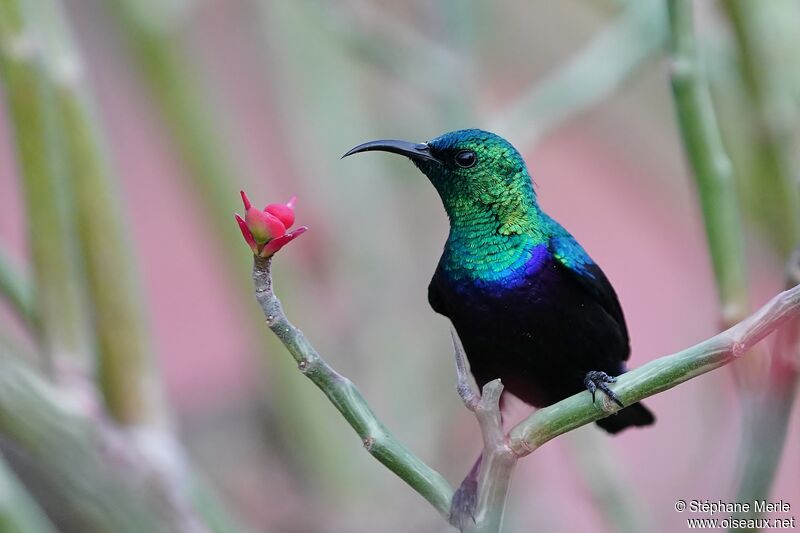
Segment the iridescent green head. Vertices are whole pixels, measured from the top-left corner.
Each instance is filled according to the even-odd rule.
[[[355,147],[346,153],[344,157],[361,152],[375,150],[386,151],[406,156],[427,176],[439,193],[453,225],[471,225],[470,221],[492,218],[500,223],[500,230],[517,233],[524,219],[535,220],[529,213],[537,210],[535,192],[523,159],[515,148],[506,140],[495,134],[480,129],[468,129],[450,132],[424,143],[415,144],[404,141],[388,140],[372,141]]]

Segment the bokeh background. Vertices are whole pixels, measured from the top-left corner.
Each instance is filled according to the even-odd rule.
[[[298,532],[445,531],[441,518],[426,502],[365,453],[356,435],[267,332],[249,286],[249,253],[232,218],[243,188],[258,205],[298,196],[297,219],[311,230],[279,254],[274,270],[276,289],[289,315],[334,367],[353,380],[394,435],[457,485],[480,451],[479,430],[456,396],[448,322],[429,309],[425,291],[447,233],[447,220],[432,187],[405,159],[374,154],[339,160],[349,147],[372,138],[428,139],[455,128],[482,127],[504,135],[522,151],[538,187],[542,206],[578,238],[615,285],[630,327],[633,367],[691,345],[720,331],[720,311],[695,187],[681,144],[670,87],[665,8],[651,0],[462,2],[191,0],[66,0],[63,5],[83,62],[83,84],[90,97],[122,206],[117,213],[127,235],[155,363],[176,430],[193,463],[237,522],[254,531]],[[676,499],[735,500],[742,466],[742,382],[726,367],[647,400],[659,421],[652,429],[628,431],[612,440],[591,425],[556,440],[519,463],[507,516],[507,531],[681,531],[686,517],[673,510]],[[782,288],[791,232],[778,217],[762,162],[757,113],[727,2],[695,2],[696,30],[741,193],[751,299],[758,306]],[[781,68],[775,83],[787,98],[781,110],[793,149],[800,90],[800,45],[800,6],[786,0],[762,2],[761,34]],[[25,206],[8,107],[0,107],[0,245],[12,264],[24,273],[30,266]],[[793,514],[800,514],[800,415],[795,407],[770,496],[791,502]],[[0,315],[3,335],[24,346],[33,347],[31,335],[7,308]],[[511,418],[522,418],[530,408],[513,404]],[[48,510],[46,486],[39,501]]]

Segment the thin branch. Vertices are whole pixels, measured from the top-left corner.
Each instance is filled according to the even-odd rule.
[[[467,528],[466,531],[488,533],[500,531],[502,527],[507,498],[513,471],[516,465],[517,458],[508,445],[503,430],[499,402],[503,387],[498,378],[486,384],[483,388],[481,398],[475,409],[475,414],[483,434],[484,446],[478,482],[478,496],[475,514],[475,529]]]
[[[730,363],[743,355],[757,343],[787,321],[800,317],[800,285],[774,296],[768,303],[742,322],[711,338],[675,354],[659,358],[622,375],[612,387],[625,405],[629,405],[676,386],[688,380]],[[589,394],[579,393],[553,405],[540,409],[514,428],[509,435],[511,449],[521,457],[529,454],[548,441],[575,428],[600,419],[620,409],[611,402],[593,404]]]
[[[456,367],[457,381],[457,391],[459,396],[467,409],[474,412],[482,397],[474,391],[471,385],[467,366],[465,353],[462,342],[454,328],[451,328],[451,336],[454,347],[454,355]]]
[[[289,322],[273,289],[270,269],[271,259],[255,257],[253,271],[256,298],[262,309],[268,326],[289,351],[297,363],[300,371],[321,389],[360,437],[365,448],[369,453],[407,483],[446,518],[449,514],[453,489],[445,479],[396,440],[389,431],[377,418],[355,385],[347,378],[339,374],[324,360],[299,329]]]
[[[457,390],[466,407],[475,414],[482,433],[483,447],[477,481],[477,497],[472,516],[462,516],[452,513],[466,510],[460,509],[451,509],[450,523],[464,532],[477,533],[487,533],[500,531],[502,527],[507,498],[513,471],[516,465],[517,458],[507,445],[500,410],[500,399],[504,389],[499,378],[485,384],[480,395],[473,390],[469,383],[465,354],[462,343],[455,330],[450,330],[453,340],[457,374]]]
[[[492,119],[489,129],[502,132],[508,137],[513,137],[518,145],[533,143],[561,124],[612,94],[642,66],[663,50],[667,35],[663,12],[663,3],[659,0],[633,0],[628,2],[622,13],[612,22],[598,33],[587,45],[557,70],[540,82]]]

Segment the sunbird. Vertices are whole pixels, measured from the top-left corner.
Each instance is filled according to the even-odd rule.
[[[505,390],[534,407],[545,407],[587,388],[594,396],[598,388],[622,408],[616,414],[597,421],[598,426],[613,434],[631,426],[647,426],[655,421],[653,414],[639,402],[625,407],[608,385],[625,371],[630,352],[628,331],[617,295],[606,276],[573,236],[540,208],[530,174],[520,153],[503,137],[477,128],[449,132],[422,144],[389,139],[368,142],[352,148],[343,157],[367,151],[384,151],[406,156],[428,177],[441,199],[450,221],[449,234],[441,257],[428,288],[428,300],[434,311],[449,318],[462,342],[473,375],[479,387],[499,377]]]
[[[441,258],[428,287],[428,300],[434,311],[449,318],[462,342],[474,378],[479,388],[499,377],[505,390],[534,407],[544,407],[588,388],[593,398],[598,388],[623,409],[595,423],[612,434],[632,426],[646,426],[655,422],[653,414],[639,402],[625,407],[608,385],[625,371],[630,352],[628,332],[620,302],[608,278],[572,235],[539,207],[532,179],[520,154],[506,139],[484,130],[468,129],[449,132],[422,144],[396,140],[376,140],[353,147],[343,157],[367,151],[384,151],[407,156],[428,178],[441,198],[451,224]],[[461,521],[473,514],[476,498],[480,457],[452,499],[451,520]]]

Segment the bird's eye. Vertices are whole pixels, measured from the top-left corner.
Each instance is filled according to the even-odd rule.
[[[468,150],[462,150],[455,155],[455,163],[460,167],[464,168],[468,168],[474,166],[477,160],[475,152]]]

